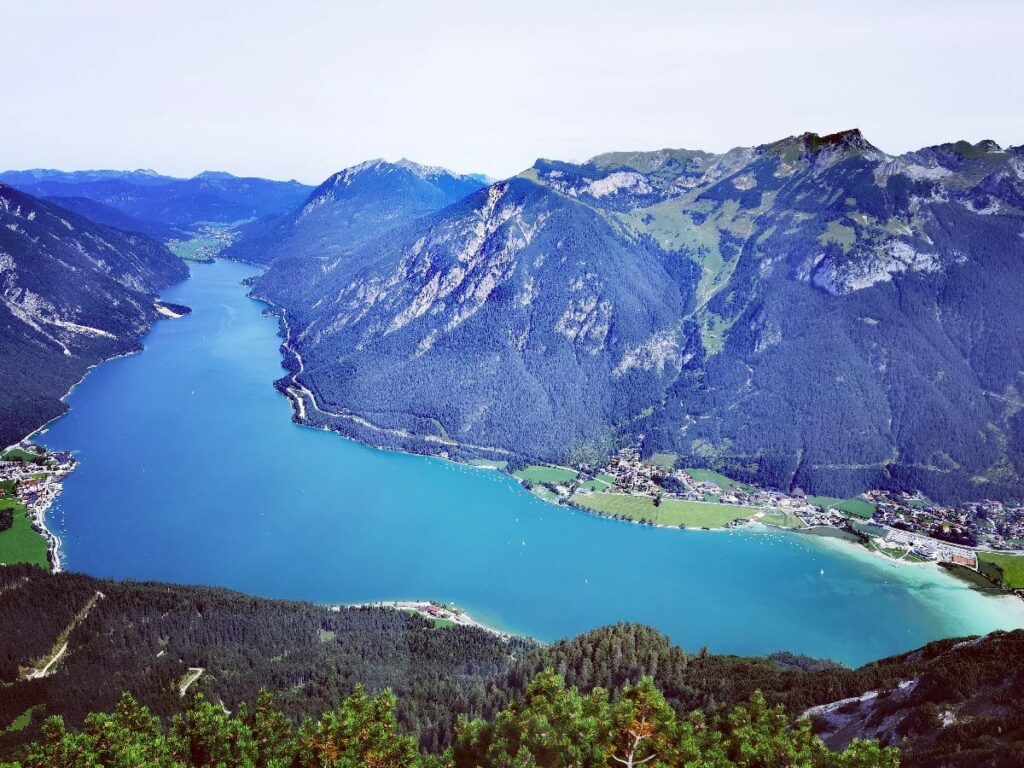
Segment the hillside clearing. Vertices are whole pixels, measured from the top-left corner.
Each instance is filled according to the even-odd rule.
[[[5,498],[0,500],[0,509],[10,510],[12,514],[12,524],[10,528],[0,533],[0,564],[29,563],[46,569],[50,568],[47,543],[45,538],[33,528],[25,506],[14,499]]]
[[[872,517],[876,509],[874,505],[862,499],[858,498],[842,499],[833,497],[821,496],[811,496],[806,498],[809,503],[826,509],[833,509],[844,512],[861,518],[868,519]]]

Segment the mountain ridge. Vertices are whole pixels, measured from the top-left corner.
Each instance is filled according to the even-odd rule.
[[[29,171],[8,171],[0,173],[0,180],[38,197],[85,198],[116,209],[129,216],[171,227],[190,230],[198,224],[212,222],[227,224],[279,214],[291,209],[308,194],[310,188],[295,181],[282,182],[253,177],[237,177],[227,173],[207,171],[189,179],[166,176],[147,170],[125,171],[63,171],[37,169]]]
[[[1024,152],[986,142],[937,145],[895,157],[878,150],[856,129],[823,136],[810,133],[718,155],[688,150],[601,154],[583,165],[541,160],[522,173],[390,232],[338,246],[334,257],[303,273],[286,253],[256,284],[256,293],[285,308],[293,320],[294,342],[307,365],[302,382],[324,402],[383,426],[509,449],[521,457],[557,462],[605,452],[615,443],[641,441],[645,452],[672,451],[689,464],[709,465],[751,482],[848,496],[871,487],[913,487],[941,499],[1022,494],[1024,423],[989,392],[1013,401],[1024,365],[1016,338],[1024,245]],[[396,375],[406,389],[391,392]]]
[[[352,248],[359,243],[447,206],[485,185],[480,176],[457,174],[442,168],[420,165],[404,158],[394,163],[378,158],[337,171],[312,190],[304,201],[293,210],[278,217],[255,222],[243,230],[240,241],[225,252],[226,256],[259,263],[269,263],[279,256],[315,260]]]

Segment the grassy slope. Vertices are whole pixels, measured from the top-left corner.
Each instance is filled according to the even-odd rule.
[[[576,478],[577,473],[574,471],[547,466],[532,465],[521,470],[513,472],[514,476],[521,480],[525,480],[534,483],[566,483]]]
[[[859,498],[841,499],[833,497],[819,496],[808,497],[808,502],[826,509],[834,509],[866,519],[871,518],[875,511],[875,506]]]
[[[725,491],[731,491],[737,489],[751,491],[752,487],[746,484],[735,481],[721,474],[711,470],[705,469],[697,469],[689,468],[685,470],[692,478],[696,482],[710,482],[716,484]]]
[[[678,457],[676,453],[667,452],[663,453],[654,453],[649,460],[649,463],[661,467],[666,470],[672,470],[674,467]]]
[[[1016,589],[1024,588],[1024,556],[983,552],[978,555],[980,560],[984,563],[991,563],[998,566],[1002,574],[1002,581],[1005,586]]]
[[[773,509],[771,510],[764,510],[763,516],[759,518],[760,522],[781,527],[792,528],[802,528],[804,523],[791,511],[783,509]]]
[[[19,733],[29,726],[32,721],[34,710],[31,708],[26,710],[9,724],[5,730],[9,733]]]
[[[26,563],[34,564],[49,569],[46,540],[33,529],[24,505],[12,499],[0,499],[0,509],[11,509],[13,513],[13,522],[11,528],[0,533],[0,562],[5,564]]]
[[[749,516],[752,509],[728,505],[685,501],[674,499],[665,499],[659,507],[655,507],[651,498],[621,494],[600,493],[592,495],[576,495],[573,500],[583,507],[608,515],[620,515],[634,520],[647,519],[659,525],[697,527],[721,527],[731,521]]]

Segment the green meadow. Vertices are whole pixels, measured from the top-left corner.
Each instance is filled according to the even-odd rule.
[[[747,507],[669,499],[665,499],[656,507],[652,498],[624,494],[598,493],[590,495],[576,494],[572,500],[580,506],[610,516],[620,516],[635,520],[648,520],[658,525],[719,528],[735,520],[748,517],[754,510]]]

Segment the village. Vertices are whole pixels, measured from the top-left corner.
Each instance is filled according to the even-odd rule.
[[[812,532],[843,531],[877,554],[908,563],[938,563],[984,571],[978,554],[1005,552],[1009,554],[1024,553],[1024,507],[986,500],[954,507],[939,505],[920,494],[874,490],[851,499],[843,499],[784,492],[741,483],[710,470],[677,468],[672,454],[656,454],[644,461],[638,448],[630,447],[618,450],[603,467],[582,465],[576,471],[568,468],[548,468],[565,475],[539,484],[528,482],[530,469],[515,474],[544,499],[621,519],[663,526],[654,510],[686,503],[691,510],[733,510],[717,516],[727,528],[759,523]]]
[[[45,515],[62,490],[62,482],[74,468],[75,460],[71,454],[62,452],[48,452],[37,446],[24,443],[5,450],[0,456],[0,502],[9,499],[22,506],[36,534],[45,540],[49,565],[54,572],[60,571],[59,540],[46,526]],[[0,550],[0,562],[4,562],[4,554]]]

